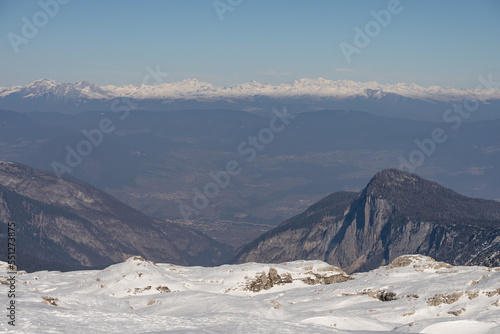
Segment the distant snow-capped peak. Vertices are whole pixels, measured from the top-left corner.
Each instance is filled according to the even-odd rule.
[[[132,85],[116,86],[111,85],[99,86],[91,82],[83,81],[74,84],[68,83],[60,83],[53,80],[43,79],[36,80],[24,86],[0,87],[0,97],[6,97],[11,95],[23,98],[34,98],[48,96],[62,100],[104,100],[119,97],[128,97],[138,99],[179,99],[210,100],[240,98],[248,98],[256,95],[277,98],[306,96],[316,98],[346,99],[359,97],[372,98],[381,98],[389,94],[396,94],[404,97],[432,101],[454,101],[472,97],[482,100],[500,99],[500,91],[498,87],[480,90],[466,89],[459,89],[451,87],[432,86],[427,88],[412,84],[403,83],[391,84],[381,84],[374,81],[366,82],[357,82],[349,80],[342,80],[334,81],[323,78],[311,79],[305,78],[286,83],[276,85],[259,83],[255,81],[235,84],[228,86],[216,86],[191,78],[178,82],[136,86]]]
[[[85,99],[105,99],[113,97],[113,93],[107,90],[102,88],[95,84],[87,81],[78,82],[74,84],[68,83],[60,83],[53,80],[44,79],[40,79],[32,82],[25,86],[17,86],[0,88],[0,97],[5,97],[11,95],[17,95],[22,98],[36,98],[46,96],[62,100]]]

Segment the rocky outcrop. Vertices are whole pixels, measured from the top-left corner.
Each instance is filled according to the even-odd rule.
[[[398,256],[405,254],[423,254],[454,264],[498,265],[500,257],[500,202],[468,198],[435,183],[421,178],[416,175],[393,169],[379,172],[360,194],[342,192],[333,194],[310,207],[305,212],[286,221],[275,229],[268,232],[243,248],[233,262],[280,262],[301,259],[318,259],[340,267],[348,273],[369,270],[389,263]]]
[[[124,260],[132,254],[139,254],[152,261],[189,265],[215,265],[225,260],[231,251],[231,247],[218,243],[202,233],[174,224],[156,221],[140,212],[120,202],[111,196],[89,185],[75,179],[59,178],[54,175],[19,164],[0,162],[0,233],[6,234],[8,222],[15,222],[17,263],[23,269],[30,270],[53,269],[61,270],[102,267]],[[6,238],[0,238],[1,249],[7,249]],[[0,259],[4,259],[5,252],[0,255]]]
[[[293,283],[293,281],[301,281],[309,285],[326,285],[344,282],[347,281],[355,279],[339,269],[335,268],[328,269],[325,271],[334,271],[337,273],[330,275],[327,273],[322,273],[314,272],[310,270],[306,272],[307,277],[293,278],[291,274],[287,272],[285,272],[280,275],[275,267],[271,267],[268,272],[269,273],[263,272],[258,273],[256,277],[248,280],[245,287],[245,290],[256,292],[263,290],[268,290],[277,285],[281,285]]]

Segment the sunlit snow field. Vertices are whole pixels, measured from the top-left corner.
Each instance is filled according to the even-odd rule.
[[[392,265],[364,273],[352,274],[350,281],[341,270],[321,261],[298,261],[275,265],[251,263],[208,268],[175,266],[168,264],[157,264],[135,257],[100,271],[52,272],[18,273],[16,285],[16,330],[20,333],[293,333],[364,333],[371,332],[454,333],[500,333],[500,268],[468,267],[453,267],[420,255],[399,257]],[[3,312],[0,331],[13,330],[6,322],[7,293],[8,287],[6,280],[7,264],[0,261],[1,301]],[[272,267],[282,279],[283,283],[264,284]],[[340,283],[323,284],[328,277],[339,278]]]

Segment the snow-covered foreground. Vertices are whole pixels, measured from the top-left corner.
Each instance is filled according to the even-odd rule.
[[[157,264],[135,257],[100,271],[18,273],[16,285],[16,331],[22,333],[292,333],[360,333],[375,332],[454,333],[500,333],[500,268],[468,267],[455,267],[418,255],[399,257],[391,265],[368,272],[347,276],[340,270],[320,261],[298,261],[275,265],[249,263],[240,265],[226,265],[212,268],[175,266],[168,264]],[[0,261],[1,308],[5,314],[0,317],[0,331],[11,330],[6,315],[8,285],[6,281],[7,264]]]

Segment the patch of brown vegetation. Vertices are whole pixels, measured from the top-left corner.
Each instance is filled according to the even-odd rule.
[[[466,291],[466,293],[469,299],[471,300],[478,297],[479,295],[479,291]]]
[[[500,294],[500,288],[495,289],[497,290],[490,291],[486,291],[484,292],[488,297],[492,297],[498,294],[499,296]]]
[[[406,313],[403,314],[403,318],[405,316],[410,316],[416,313],[414,309],[413,311]]]
[[[157,290],[161,293],[167,293],[172,291],[166,286],[157,286],[156,289]]]
[[[389,269],[405,267],[409,266],[412,262],[412,259],[415,257],[409,256],[400,256],[396,258],[388,265],[386,267],[387,271]]]
[[[343,292],[339,294],[342,296],[353,296],[360,295],[360,293],[345,293]]]
[[[437,306],[444,303],[446,304],[450,304],[454,303],[460,299],[463,295],[465,293],[461,292],[454,292],[456,293],[444,294],[437,294],[433,297],[428,299],[427,301],[430,306]]]
[[[422,260],[425,258],[420,255],[405,255],[395,258],[389,265],[385,266],[386,270],[396,268],[409,267],[414,260]],[[419,263],[412,265],[417,271],[422,271],[426,269],[432,269],[437,270],[443,268],[449,269],[454,267],[448,263],[442,262],[438,262],[432,259],[433,262],[423,263],[419,264]],[[441,271],[438,273],[451,273],[448,271]],[[454,273],[459,271],[453,271]]]
[[[58,298],[55,298],[46,296],[42,296],[42,303],[49,305],[57,306]]]
[[[420,265],[414,265],[414,268],[428,269],[432,269],[437,270],[443,268],[445,268],[450,269],[448,268],[453,268],[453,266],[447,263],[443,262],[435,262],[431,263],[428,263]],[[442,273],[444,273],[443,271]]]
[[[389,301],[396,300],[396,293],[394,292],[386,291],[382,291],[377,294],[377,298],[381,301]]]
[[[411,299],[418,299],[419,297],[419,295],[417,294],[410,294],[406,295],[406,298]]]
[[[283,275],[279,275],[276,269],[272,267],[267,274],[264,272],[259,273],[256,278],[248,282],[245,289],[254,292],[258,292],[262,290],[267,290],[271,288],[275,285],[279,285],[283,284],[292,283],[293,279],[289,273],[284,273]]]
[[[350,276],[343,274],[336,274],[328,276],[327,275],[323,275],[316,273],[311,272],[308,274],[310,274],[316,277],[312,278],[314,277],[308,277],[300,279],[305,283],[309,285],[316,285],[318,284],[325,285],[344,282],[346,281],[353,280],[354,278]]]
[[[275,285],[278,285],[292,283],[294,279],[292,277],[290,273],[284,273],[280,275],[275,268],[270,268],[267,275],[265,271],[260,273],[253,279],[246,277],[247,281],[245,289],[254,292],[258,292],[262,290],[267,290],[271,288]],[[328,276],[327,274],[320,274],[312,272],[307,273],[314,277],[300,278],[298,279],[309,285],[325,285],[344,282],[345,281],[353,280],[354,278],[344,273],[341,273]],[[337,268],[333,267],[326,268],[323,268],[324,271],[329,271],[333,270],[337,271]]]
[[[151,289],[151,286],[148,286],[144,288],[135,288],[134,290],[134,294],[141,293],[145,291],[147,291]]]
[[[270,306],[273,308],[277,310],[281,308],[281,304],[277,301],[273,301],[275,300],[271,301],[271,304],[274,306]]]
[[[470,286],[474,286],[476,285],[482,280],[488,277],[489,276],[484,275],[483,274],[479,280],[475,280],[471,281]]]
[[[375,297],[381,290],[377,290],[373,291],[369,288],[368,289],[364,289],[355,293],[345,293],[343,292],[339,294],[342,296],[352,296],[367,295],[371,297]]]
[[[456,316],[458,316],[462,313],[466,311],[466,308],[464,307],[458,310],[453,310],[446,313],[451,314],[452,314]]]
[[[366,295],[373,298],[377,299],[381,301],[390,301],[398,299],[395,292],[387,291],[382,289],[374,290],[369,289],[365,289],[356,293],[342,293],[339,295],[344,296],[353,296]]]

